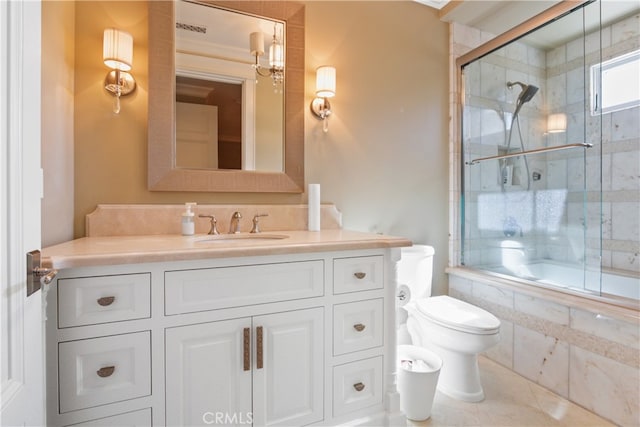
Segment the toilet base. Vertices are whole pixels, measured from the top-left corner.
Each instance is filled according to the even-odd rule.
[[[436,345],[431,344],[427,347],[443,358],[443,364],[438,382],[437,390],[450,397],[459,400],[470,402],[479,402],[484,400],[484,393],[481,385],[477,358],[477,354],[465,354],[448,350]]]

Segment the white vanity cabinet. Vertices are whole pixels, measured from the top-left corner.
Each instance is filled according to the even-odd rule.
[[[323,420],[323,350],[323,307],[319,307],[260,316],[177,327],[166,329],[166,404],[167,426],[194,426],[214,423],[228,425],[246,425],[252,422],[256,425],[306,425]]]
[[[216,425],[290,426],[354,424],[356,420],[365,425],[389,423],[390,416],[400,416],[395,385],[394,313],[395,266],[400,249],[380,248],[324,252],[315,252],[111,265],[62,268],[47,294],[47,421],[50,426],[90,425],[177,426]]]

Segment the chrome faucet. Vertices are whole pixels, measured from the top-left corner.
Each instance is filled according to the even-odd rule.
[[[232,214],[230,225],[229,234],[236,234],[240,233],[240,220],[243,216],[237,211]]]

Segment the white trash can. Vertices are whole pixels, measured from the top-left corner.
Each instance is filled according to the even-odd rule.
[[[409,420],[422,421],[430,417],[436,390],[437,382],[442,365],[442,359],[433,352],[421,347],[410,345],[399,345],[397,349],[398,361],[398,390],[400,394],[400,408]]]

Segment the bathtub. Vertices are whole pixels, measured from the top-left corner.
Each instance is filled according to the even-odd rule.
[[[504,267],[486,268],[487,270],[535,282],[537,284],[583,292],[600,294],[634,300],[636,302],[640,300],[640,278],[625,275],[615,274],[606,271],[584,270],[579,266],[574,266],[547,261],[536,261],[526,264],[522,264],[509,268]],[[602,279],[602,285],[600,285],[600,275]]]

